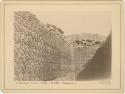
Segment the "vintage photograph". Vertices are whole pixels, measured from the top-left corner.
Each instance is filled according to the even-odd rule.
[[[112,44],[112,23],[111,12],[105,11],[78,11],[13,11],[13,24],[14,30],[13,28],[14,36],[14,78],[12,78],[16,81],[93,81],[98,80],[111,79],[111,74],[112,56],[111,52]]]

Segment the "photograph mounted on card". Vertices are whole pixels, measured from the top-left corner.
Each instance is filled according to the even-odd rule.
[[[121,54],[122,44],[121,37],[122,31],[121,17],[122,13],[121,10],[122,8],[121,1],[4,1],[1,3],[2,17],[2,33],[3,47],[2,45],[3,50],[2,73],[3,77],[2,80],[2,84],[3,90],[8,91],[14,91],[19,92],[27,91],[52,92],[94,92],[105,92],[122,91],[123,87],[122,84],[122,52]]]

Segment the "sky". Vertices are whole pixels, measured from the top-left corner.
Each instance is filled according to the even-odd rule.
[[[106,36],[111,32],[111,27],[112,29],[111,22],[112,24],[111,19],[111,13],[106,11],[75,11],[71,10],[73,11],[31,11],[31,13],[36,15],[36,16],[40,21],[41,22],[45,24],[47,23],[55,25],[59,28],[63,30],[65,35],[78,34],[83,33],[87,33],[98,34]]]

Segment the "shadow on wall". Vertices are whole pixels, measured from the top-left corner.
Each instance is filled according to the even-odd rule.
[[[87,63],[89,64],[87,64],[85,69],[79,73],[76,80],[98,80],[102,79],[111,78],[111,34],[110,34],[107,39],[104,45],[100,48],[98,50],[90,62]]]

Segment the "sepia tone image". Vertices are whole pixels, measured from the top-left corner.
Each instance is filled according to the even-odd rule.
[[[111,77],[111,40],[112,33],[111,14],[110,12],[102,11],[92,12],[94,11],[87,11],[83,12],[79,11],[14,11],[13,15],[14,21],[13,25],[14,27],[14,80],[19,81],[90,81],[106,79],[110,79]]]

